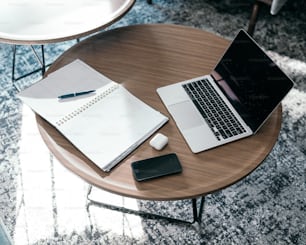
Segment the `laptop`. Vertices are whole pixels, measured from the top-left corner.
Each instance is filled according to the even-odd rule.
[[[293,86],[293,82],[265,53],[258,45],[244,30],[240,30],[214,69],[210,74],[158,88],[157,92],[176,124],[192,152],[196,153],[235,141],[255,134],[260,128],[285,96]]]

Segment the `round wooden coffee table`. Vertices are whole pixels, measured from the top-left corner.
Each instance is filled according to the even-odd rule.
[[[78,44],[63,54],[51,67],[47,73],[50,73],[78,58],[115,81],[121,83],[136,96],[169,117],[169,122],[159,131],[169,137],[169,143],[163,151],[155,151],[148,143],[150,139],[144,143],[119,164],[109,173],[103,172],[92,163],[55,129],[48,123],[37,115],[37,121],[40,132],[45,142],[51,151],[63,165],[92,185],[110,192],[133,198],[149,200],[165,200],[194,199],[226,187],[238,181],[249,174],[258,167],[270,152],[276,141],[280,130],[282,111],[280,105],[256,135],[210,150],[196,154],[192,153],[183,139],[174,122],[156,93],[156,88],[169,84],[210,73],[229,44],[228,40],[202,30],[182,26],[157,24],[155,25],[142,25],[132,26],[111,30],[92,37]],[[177,154],[183,166],[183,173],[144,182],[138,182],[134,180],[130,166],[133,161],[173,152]]]

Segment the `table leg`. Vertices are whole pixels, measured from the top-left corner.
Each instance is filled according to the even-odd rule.
[[[192,224],[196,222],[201,223],[201,217],[202,215],[205,198],[204,196],[200,198],[200,205],[198,209],[197,205],[197,199],[195,198],[191,199],[193,212],[193,219],[192,221],[184,220],[166,216],[161,215],[142,211],[136,210],[131,209],[120,206],[115,205],[106,203],[99,201],[92,200],[89,196],[91,192],[92,188],[91,184],[88,189],[87,198],[88,202],[87,207],[88,210],[91,205],[93,205],[113,210],[136,215],[151,219],[164,219],[170,222],[176,222],[188,224]]]
[[[248,28],[247,32],[252,36],[253,36],[254,31],[257,20],[259,10],[261,3],[259,1],[255,1],[255,3],[254,3],[251,15],[249,22]]]
[[[16,57],[16,50],[17,46],[15,45],[13,45],[13,53],[12,68],[12,80],[14,85],[15,79],[15,71]]]
[[[40,65],[40,68],[25,74],[17,78],[15,77],[16,63],[17,49],[17,45],[13,45],[13,51],[12,70],[12,79],[13,83],[19,80],[35,73],[41,71],[42,75],[43,76],[46,70],[46,67],[50,66],[45,64],[45,58],[44,45],[41,45],[41,58],[38,54],[33,45],[30,45],[30,47],[36,59]]]

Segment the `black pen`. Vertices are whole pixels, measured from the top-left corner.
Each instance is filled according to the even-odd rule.
[[[59,96],[57,97],[60,99],[72,98],[73,97],[84,95],[95,92],[95,90],[88,90],[90,91],[85,91],[72,93],[66,94]]]

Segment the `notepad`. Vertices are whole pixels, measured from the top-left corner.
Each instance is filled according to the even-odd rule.
[[[55,127],[76,147],[94,163],[104,171],[108,172],[156,131],[168,121],[168,118],[161,113],[139,99],[120,84],[115,82],[92,68],[81,60],[76,60],[71,63],[56,71],[30,87],[19,93],[18,97],[33,110]],[[72,93],[78,91],[86,91],[89,90],[95,90],[95,92],[87,95],[75,97],[63,100],[58,99],[59,95]]]

